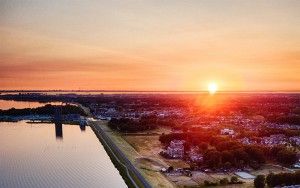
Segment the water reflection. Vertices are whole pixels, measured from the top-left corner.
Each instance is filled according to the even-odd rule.
[[[56,139],[63,139],[63,131],[62,124],[60,123],[55,123],[55,129]]]
[[[80,129],[81,131],[85,131],[86,130],[86,126],[85,123],[81,123],[80,125]]]
[[[63,137],[63,124],[59,122],[56,122],[55,125],[55,131],[56,139],[61,139],[62,141]],[[86,129],[86,125],[85,123],[81,123],[79,126],[81,131],[85,131]]]
[[[62,110],[61,106],[57,106],[55,109],[55,113],[54,118],[55,126],[56,138],[58,139],[62,139],[63,137],[62,121]]]
[[[86,126],[85,132],[80,131],[78,126],[63,124],[63,141],[57,142],[53,132],[59,129],[53,128],[53,124],[38,123],[28,124],[24,121],[12,123],[0,122],[0,183],[0,187],[11,188],[36,188],[49,187],[72,188],[90,187],[91,188],[103,187],[112,188],[120,188],[127,187],[119,173],[110,160],[106,152],[90,127]],[[58,128],[62,131],[62,126],[59,125]]]

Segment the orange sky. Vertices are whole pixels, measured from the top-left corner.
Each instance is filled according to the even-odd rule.
[[[264,90],[272,91],[293,90],[300,90],[300,0],[271,0],[267,1],[255,0],[248,1],[232,0],[206,0],[184,1],[169,0],[163,1],[92,1],[88,2],[78,1],[13,1],[0,1],[0,89],[92,89],[115,90],[205,90],[208,83],[213,81],[219,84],[219,90],[245,90],[249,91]]]

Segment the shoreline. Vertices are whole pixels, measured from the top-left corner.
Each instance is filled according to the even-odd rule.
[[[150,188],[152,187],[149,183],[140,173],[136,168],[125,155],[105,132],[101,127],[99,120],[98,122],[92,122],[87,124],[92,128],[92,129],[98,138],[115,165],[124,179],[128,187],[133,187],[137,188],[141,187],[146,188]]]
[[[0,122],[13,122],[26,121],[26,123],[31,124],[53,124],[55,123],[52,117],[51,116],[43,118],[33,118],[30,116],[0,116]],[[76,120],[62,120],[61,123],[64,124],[80,125],[80,121]]]

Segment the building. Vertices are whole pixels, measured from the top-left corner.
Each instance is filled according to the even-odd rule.
[[[257,142],[253,140],[252,140],[249,138],[243,137],[245,138],[243,138],[239,140],[242,144],[247,145],[256,144]]]
[[[290,136],[289,141],[297,146],[300,146],[300,136],[293,136],[295,137],[291,137]]]
[[[203,162],[203,155],[199,153],[199,148],[197,147],[191,147],[189,152],[188,153],[188,154],[190,161],[198,163],[199,162]]]
[[[261,144],[266,145],[272,146],[277,145],[283,145],[287,144],[285,135],[281,134],[277,134],[275,135],[271,135],[268,137],[263,137],[261,141]]]
[[[172,140],[169,145],[166,152],[170,157],[175,158],[183,158],[184,154],[184,141],[180,140]]]
[[[234,133],[234,130],[226,128],[225,128],[221,130],[221,134],[224,135],[234,135],[235,131]]]

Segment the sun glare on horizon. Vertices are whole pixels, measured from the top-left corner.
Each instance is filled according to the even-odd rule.
[[[212,82],[208,84],[208,92],[211,94],[215,94],[216,93],[218,89],[218,85],[214,82]]]

